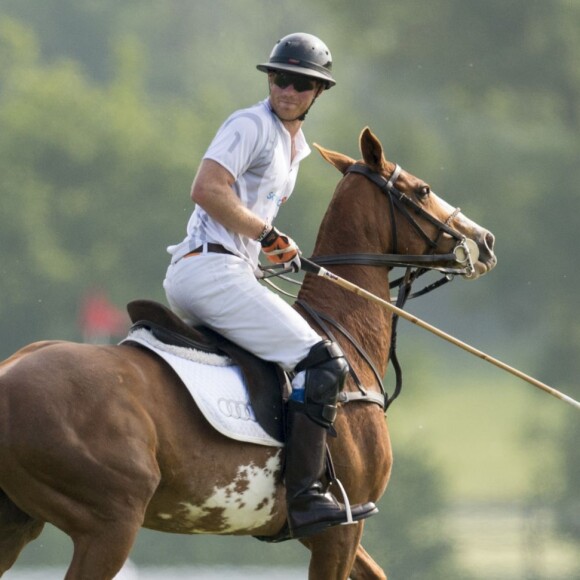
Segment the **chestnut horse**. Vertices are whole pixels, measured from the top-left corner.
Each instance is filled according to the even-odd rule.
[[[285,525],[286,513],[282,476],[283,450],[232,440],[213,430],[175,374],[158,356],[134,345],[98,346],[46,340],[24,348],[0,365],[0,576],[13,565],[23,547],[38,536],[47,521],[71,537],[75,549],[65,580],[108,580],[114,577],[127,558],[140,527],[182,534],[204,533],[274,537]],[[384,158],[381,142],[366,128],[359,138],[363,161],[357,163],[345,155],[319,148],[324,158],[343,173],[321,226],[315,248],[315,256],[343,256],[343,263],[328,268],[385,300],[389,300],[389,264],[350,263],[345,255],[397,253],[435,256],[433,264],[442,268],[458,267],[452,252],[470,238],[473,261],[467,275],[474,279],[495,267],[494,237],[430,191],[427,184]],[[387,372],[392,319],[389,312],[312,274],[306,274],[296,307],[316,326],[313,311],[335,321],[351,338],[336,332],[355,374],[370,396],[364,397],[351,377],[347,382],[335,426],[338,436],[329,440],[335,470],[352,503],[378,501],[386,489],[391,469],[392,453],[377,376]],[[364,523],[332,527],[320,534],[300,540],[311,552],[309,579],[387,578],[360,544]]]

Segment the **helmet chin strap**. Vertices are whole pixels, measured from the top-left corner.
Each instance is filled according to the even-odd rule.
[[[317,98],[317,96],[315,96],[309,106],[303,114],[295,119],[293,120],[298,120],[303,121],[310,110],[311,108],[314,104]]]

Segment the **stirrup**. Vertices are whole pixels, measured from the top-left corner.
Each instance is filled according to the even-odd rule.
[[[347,519],[342,525],[348,525],[358,523],[353,520],[351,505],[345,489],[340,480],[337,478],[329,446],[326,446],[325,463],[325,467],[330,484],[336,484],[340,490],[345,508]]]
[[[307,522],[300,526],[294,528],[288,521],[290,534],[293,539],[298,539],[311,536],[323,532],[332,527],[354,524],[379,512],[374,503],[370,502],[356,505],[354,511],[349,507],[348,511],[339,503],[333,496],[335,502],[337,503],[341,513],[341,517],[334,519],[326,519],[315,521]]]
[[[336,484],[339,488],[341,493],[346,514],[346,521],[339,525],[349,525],[357,523],[353,520],[351,507],[349,499],[343,486],[339,479],[335,477],[331,483]]]

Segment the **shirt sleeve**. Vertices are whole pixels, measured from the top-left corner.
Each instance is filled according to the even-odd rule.
[[[221,126],[205,154],[203,159],[211,159],[217,162],[230,172],[236,181],[257,160],[263,147],[262,143],[265,132],[263,128],[263,121],[254,113],[244,111],[233,115]]]

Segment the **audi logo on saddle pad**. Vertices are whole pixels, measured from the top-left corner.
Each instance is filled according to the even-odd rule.
[[[256,421],[253,411],[250,405],[242,401],[237,401],[229,399],[220,398],[218,401],[218,408],[223,415],[230,418],[246,421]]]

